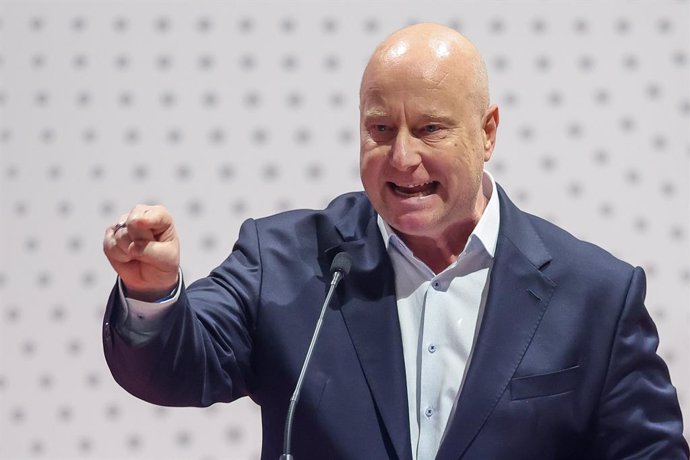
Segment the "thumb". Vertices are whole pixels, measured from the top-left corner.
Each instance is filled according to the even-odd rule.
[[[172,217],[168,211],[163,206],[147,206],[137,205],[130,213],[127,219],[127,229],[130,236],[133,240],[147,240],[170,241],[176,239],[176,234],[173,223]]]
[[[168,271],[177,273],[179,266],[179,245],[177,240],[160,242],[153,240],[136,240],[131,243],[128,249],[129,255],[144,264],[152,266],[162,271]]]

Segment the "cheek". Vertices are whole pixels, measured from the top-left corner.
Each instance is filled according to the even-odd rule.
[[[456,158],[459,164],[465,165],[465,167],[474,169],[477,164],[481,164],[484,162],[483,157],[484,151],[482,147],[481,138],[467,136],[463,136],[454,142],[454,149],[456,153]]]
[[[360,156],[360,165],[359,163],[361,180],[366,189],[374,183],[376,177],[379,176],[380,166],[380,161],[377,161],[376,155],[372,154],[372,152],[362,149]]]
[[[368,168],[371,161],[371,156],[369,152],[362,146],[361,150],[360,151],[359,163],[360,167],[360,174],[364,174]]]
[[[366,170],[381,168],[386,158],[386,152],[379,146],[371,146],[366,143],[362,143],[360,150],[360,171],[364,172]]]

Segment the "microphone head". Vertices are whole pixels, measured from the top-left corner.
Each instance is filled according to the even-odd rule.
[[[338,271],[341,272],[342,276],[346,276],[349,272],[351,268],[352,264],[352,260],[349,254],[345,252],[339,252],[334,258],[330,270],[332,274]]]

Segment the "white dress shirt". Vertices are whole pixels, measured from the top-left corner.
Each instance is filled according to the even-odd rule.
[[[412,452],[414,460],[430,460],[435,458],[459,393],[469,364],[476,335],[479,329],[488,290],[490,272],[493,262],[500,221],[499,204],[494,179],[485,171],[482,182],[482,192],[488,200],[487,207],[469,238],[464,249],[455,261],[439,274],[435,274],[425,263],[418,259],[380,216],[377,221],[395,273],[396,298],[401,331],[405,366]]]

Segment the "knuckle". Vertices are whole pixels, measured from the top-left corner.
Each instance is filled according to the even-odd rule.
[[[130,219],[138,217],[148,208],[148,206],[140,203],[141,204],[136,204],[132,209],[129,214]]]

